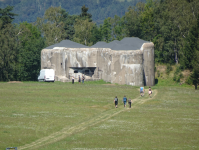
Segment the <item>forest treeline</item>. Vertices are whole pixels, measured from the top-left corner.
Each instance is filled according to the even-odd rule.
[[[144,40],[153,42],[155,45],[155,62],[169,65],[180,64],[179,69],[190,69],[192,73],[189,79],[188,83],[196,86],[199,82],[199,0],[184,0],[180,1],[172,0],[147,0],[147,3],[138,2],[134,7],[129,7],[127,12],[121,17],[117,16],[105,18],[102,24],[98,25],[93,21],[92,14],[88,12],[89,8],[84,5],[81,8],[81,13],[78,15],[70,15],[66,10],[61,7],[51,7],[47,9],[42,17],[37,17],[37,20],[33,23],[24,22],[19,24],[14,24],[12,23],[16,15],[12,11],[13,7],[8,5],[5,9],[0,9],[0,27],[1,31],[0,36],[0,81],[15,80],[36,80],[40,67],[40,53],[43,48],[61,41],[64,39],[68,39],[85,45],[90,46],[100,41],[110,42],[114,40],[120,40],[126,37],[138,37]]]
[[[55,7],[60,7],[60,6],[64,9],[71,15],[77,15],[81,13],[81,7],[84,5],[89,8],[89,13],[93,14],[92,15],[92,19],[98,24],[101,24],[105,18],[109,17],[113,17],[116,15],[122,17],[125,13],[127,10],[129,6],[134,6],[139,2],[146,2],[146,0],[0,0],[0,8],[4,8],[9,5],[11,6],[15,6],[13,10],[13,13],[15,13],[19,15],[15,17],[14,23],[18,23],[26,21],[30,23],[31,22],[35,22],[37,18],[38,17],[42,17],[47,9],[52,6]]]

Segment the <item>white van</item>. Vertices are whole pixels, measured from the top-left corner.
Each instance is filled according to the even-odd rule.
[[[43,69],[40,71],[40,75],[38,77],[38,81],[43,81],[48,82],[46,81],[53,82],[55,81],[55,76],[54,69]]]

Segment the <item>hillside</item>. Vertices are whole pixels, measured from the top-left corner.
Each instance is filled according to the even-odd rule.
[[[14,10],[13,12],[19,15],[15,20],[14,22],[17,23],[25,21],[29,22],[33,22],[35,21],[37,17],[41,17],[44,13],[46,9],[47,9],[51,6],[60,6],[66,10],[70,15],[76,14],[80,14],[81,10],[81,7],[84,5],[89,8],[88,12],[92,14],[92,20],[99,24],[103,23],[103,20],[108,17],[113,17],[116,15],[120,16],[120,17],[124,15],[127,10],[129,6],[134,6],[139,2],[146,2],[146,0],[94,0],[43,0],[42,1],[38,0],[0,0],[0,8],[4,8],[9,5],[14,6]]]

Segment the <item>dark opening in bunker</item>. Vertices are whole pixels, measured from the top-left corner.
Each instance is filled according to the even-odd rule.
[[[74,72],[74,74],[82,75],[81,74],[83,75],[92,77],[94,74],[96,67],[70,67],[70,69],[74,70],[70,73],[69,72],[69,76],[73,76],[73,73],[72,72]]]
[[[89,72],[89,70],[85,70],[85,74],[88,74]]]

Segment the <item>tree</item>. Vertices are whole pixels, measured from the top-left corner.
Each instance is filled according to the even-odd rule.
[[[85,45],[89,45],[89,46],[93,44],[94,43],[89,42],[91,41],[92,33],[92,31],[95,25],[93,22],[89,22],[89,20],[88,19],[84,20],[77,19],[75,24],[74,26],[75,30],[74,39],[73,39],[74,41]]]
[[[197,90],[197,86],[199,83],[199,70],[195,70],[194,68],[192,75],[191,73],[191,77],[193,82],[194,87],[195,85],[195,90]]]
[[[196,90],[199,83],[199,16],[198,14],[197,20],[194,25],[190,28],[189,33],[185,40],[185,45],[183,49],[183,59],[181,60],[182,64],[183,67],[194,71],[192,73],[190,76],[190,78],[195,87]]]
[[[186,38],[189,30],[192,25],[195,22],[198,11],[199,1],[191,0],[188,2],[184,0],[183,1],[167,0],[147,0],[147,3],[137,3],[136,7],[130,8],[128,10],[125,14],[124,18],[125,26],[127,30],[126,34],[131,37],[138,37],[144,40],[154,42],[155,48],[155,61],[161,63],[172,63],[170,64],[178,63],[178,60],[183,61],[183,53],[182,49],[183,49],[185,45],[184,38]]]
[[[197,61],[197,54],[196,54],[199,49],[199,14],[196,22],[192,27],[191,27],[188,35],[186,39],[185,40],[185,45],[183,49],[183,57],[182,64],[185,68],[192,69],[193,69]]]
[[[65,38],[71,40],[73,39],[73,35],[75,34],[75,30],[74,28],[75,20],[79,17],[76,15],[69,15],[68,12],[65,11],[67,10],[61,9],[61,12],[60,12],[62,16],[60,20],[61,21],[63,22],[65,33]]]
[[[198,83],[199,85],[199,50],[197,51],[196,51],[195,55],[196,53],[195,60],[193,62],[193,72],[190,76],[191,80],[192,81],[194,86],[195,86],[195,91],[197,88]]]
[[[13,10],[14,6],[7,6],[7,7],[3,9],[1,7],[0,10],[0,20],[2,20],[2,27],[7,24],[13,23],[11,22],[14,20],[14,16],[16,16],[18,15],[11,12]]]
[[[17,31],[13,25],[11,24],[10,23],[5,25],[0,19],[0,21],[0,57],[0,81],[5,81],[14,80],[14,74],[16,69],[15,67],[16,61],[16,57],[18,50],[18,45],[16,36],[17,32]]]
[[[90,40],[93,45],[99,41],[103,40],[102,39],[102,34],[100,28],[101,30],[100,26],[98,29],[98,27],[95,23],[93,27],[93,28],[91,32],[93,33],[91,34],[92,36],[90,39]]]
[[[0,0],[0,4],[1,8],[3,8],[8,5],[15,6],[15,8],[13,11],[14,13],[19,14],[19,18],[18,16],[14,21],[16,23],[27,21],[28,23],[37,21],[37,17],[42,17],[44,13],[48,8],[52,6],[54,7],[58,7],[60,6],[72,15],[73,14],[80,14],[81,12],[81,7],[85,4],[89,9],[89,13],[93,14],[92,15],[92,18],[98,25],[103,22],[104,19],[108,17],[113,17],[117,15],[121,17],[125,14],[126,9],[130,6],[134,6],[138,1],[140,2],[144,2],[147,0],[120,0],[122,1],[116,0],[67,0],[69,1],[63,0],[13,0]]]
[[[187,43],[189,49],[191,47],[193,49],[192,60],[190,62],[191,66],[193,69],[193,73],[191,74],[191,78],[195,87],[196,90],[197,88],[198,83],[199,85],[199,16],[198,14],[196,25],[194,25],[191,29],[190,33],[187,39],[191,43]],[[186,63],[188,58],[189,58],[186,54],[185,56],[185,61]]]
[[[83,5],[81,9],[81,14],[79,15],[81,19],[85,20],[88,19],[90,23],[91,21],[92,23],[92,15],[91,14],[87,12],[89,8],[85,7],[85,5]]]
[[[132,37],[140,37],[141,35],[142,30],[141,29],[140,17],[141,13],[145,10],[144,9],[145,4],[140,2],[138,3],[137,3],[135,7],[129,7],[128,10],[123,17],[124,18],[124,22],[126,25],[126,30],[127,30],[126,32],[127,36]]]
[[[0,29],[1,27],[0,34],[0,81],[19,80],[27,81],[28,80],[37,80],[37,76],[39,72],[40,68],[40,62],[41,58],[40,55],[41,51],[45,46],[44,40],[41,36],[41,32],[34,26],[33,25],[26,22],[19,24],[21,25],[16,25],[10,24],[4,25],[4,28],[2,28],[3,25],[2,21],[0,19]]]
[[[22,33],[18,35],[19,43],[19,51],[17,57],[17,69],[16,78],[17,80],[28,81],[33,81],[37,80],[37,77],[39,73],[41,64],[41,51],[45,46],[45,42],[43,38],[41,37],[41,33],[36,26],[33,26],[33,25],[26,22],[23,23],[22,23],[18,26],[18,30]]]
[[[142,36],[145,40],[152,41],[152,40],[155,34],[156,35],[157,35],[155,28],[154,12],[154,8],[156,7],[156,3],[152,0],[147,0],[147,2],[144,7],[144,11],[140,14],[140,21],[142,28],[142,33],[141,38]]]
[[[15,14],[11,12],[13,10],[13,6],[7,6],[6,8],[2,9],[0,7],[0,81],[4,81],[13,80],[14,78],[15,67],[16,59],[16,55],[18,50],[17,43],[16,34],[17,32],[14,25],[11,24],[14,19]]]
[[[111,18],[110,23],[111,23],[112,33],[112,40],[114,39],[118,40],[122,40],[123,38],[127,36],[127,30],[124,22],[124,18],[120,18],[120,17],[115,15],[114,18]]]
[[[102,36],[104,41],[107,42],[107,43],[111,41],[111,26],[110,19],[112,18],[108,17],[110,18],[106,18],[104,21],[104,24],[102,26]]]
[[[49,7],[51,8],[47,9],[45,13],[43,18],[37,18],[36,24],[39,29],[41,30],[43,35],[44,35],[46,44],[47,46],[52,45],[55,43],[58,43],[64,39],[72,39],[73,33],[74,35],[74,30],[73,25],[75,20],[71,20],[73,21],[70,20],[75,18],[73,17],[69,17],[68,13],[67,13],[60,7]]]

